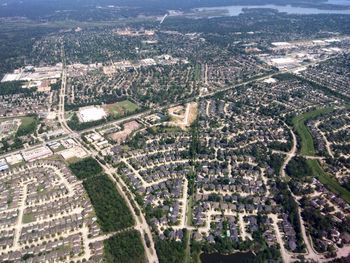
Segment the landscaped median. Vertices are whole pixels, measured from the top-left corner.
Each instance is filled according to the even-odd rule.
[[[300,153],[304,156],[314,156],[315,154],[314,142],[311,134],[305,123],[309,120],[318,117],[318,116],[332,112],[334,109],[330,107],[324,108],[317,109],[313,111],[307,112],[301,115],[294,117],[292,121],[294,127],[300,139],[301,147]],[[312,172],[312,175],[315,177],[331,191],[336,194],[342,197],[346,202],[350,203],[350,192],[340,185],[337,181],[324,171],[320,164],[318,160],[314,159],[309,159],[306,161]]]

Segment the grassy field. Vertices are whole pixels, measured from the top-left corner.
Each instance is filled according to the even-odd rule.
[[[111,115],[115,117],[128,115],[126,114],[131,113],[132,113],[139,109],[138,105],[128,100],[123,100],[125,101],[122,101],[111,104],[104,105],[104,109]]]
[[[33,215],[34,214],[28,213],[30,214],[24,214],[22,219],[22,223],[25,224],[30,223],[34,221],[35,221],[35,219]]]
[[[27,116],[29,117],[21,117],[21,124],[17,131],[17,136],[21,136],[28,135],[34,133],[37,127],[38,123],[38,121],[36,117],[32,116]]]
[[[152,126],[154,127],[150,127],[149,130],[151,132],[154,134],[166,133],[177,132],[181,132],[182,130],[181,128],[173,126]]]
[[[298,134],[301,140],[301,154],[303,155],[307,155],[311,156],[315,155],[315,151],[313,139],[310,132],[305,124],[306,121],[316,117],[320,115],[328,113],[334,110],[333,108],[321,108],[323,109],[318,109],[314,111],[308,112],[301,115],[297,116],[293,119],[293,123],[294,127]]]
[[[35,123],[35,117],[29,116],[27,117],[22,117],[21,120],[22,124],[21,122],[21,126],[26,127],[27,127],[33,123],[34,121]]]
[[[201,66],[200,64],[196,64],[194,70],[194,77],[195,81],[200,81],[201,79]]]
[[[21,127],[24,128],[28,127],[29,126],[34,122],[35,122],[35,117],[33,116],[28,116],[24,117],[18,117],[0,118],[0,123],[11,120],[16,119],[20,119],[21,121]]]
[[[310,119],[315,118],[320,115],[328,113],[333,111],[333,108],[322,108],[314,111],[308,112],[298,116],[293,119],[293,124],[296,131],[301,140],[301,155],[315,155],[315,151],[313,139],[309,130],[305,124],[306,121]],[[311,168],[313,177],[314,176],[331,191],[336,194],[342,197],[346,202],[350,203],[350,192],[340,185],[337,181],[324,171],[320,164],[318,160],[307,160],[307,165]]]
[[[192,225],[193,217],[192,212],[193,200],[193,196],[190,196],[188,199],[187,212],[186,210],[187,216],[187,221],[188,225]]]

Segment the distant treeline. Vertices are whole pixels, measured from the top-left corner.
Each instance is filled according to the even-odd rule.
[[[25,0],[21,1],[17,0],[12,1],[8,1],[6,5],[0,6],[0,16],[5,17],[28,17],[32,19],[47,19],[52,17],[63,20],[67,18],[79,20],[87,20],[93,18],[96,20],[110,19],[112,15],[117,15],[125,17],[130,17],[142,14],[148,15],[165,13],[168,9],[189,9],[199,7],[203,7],[233,5],[253,5],[276,4],[292,4],[300,6],[316,6],[327,1],[323,0],[267,0],[263,1],[259,0],[219,0],[215,1],[209,0],[179,0],[175,1],[171,0],[121,0],[117,1],[113,0],[84,0],[83,2],[79,0]],[[96,8],[96,6],[107,6],[109,5],[124,6],[124,9],[104,8]],[[65,10],[65,12],[56,12],[59,10]]]

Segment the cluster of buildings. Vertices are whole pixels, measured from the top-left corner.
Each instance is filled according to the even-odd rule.
[[[97,238],[100,234],[93,209],[82,185],[61,162],[38,161],[57,154],[68,161],[74,158],[85,158],[91,149],[100,160],[111,162],[143,207],[152,230],[162,239],[181,240],[187,227],[195,240],[214,244],[225,238],[236,244],[252,241],[256,232],[260,232],[270,247],[278,247],[289,255],[297,255],[300,244],[299,226],[294,223],[289,212],[277,197],[282,194],[276,183],[283,174],[281,167],[292,146],[292,132],[287,123],[290,117],[321,107],[336,107],[336,111],[307,123],[315,140],[318,153],[331,158],[321,162],[323,167],[345,186],[350,185],[349,168],[349,111],[340,107],[344,102],[330,93],[326,93],[311,83],[326,86],[344,95],[348,95],[349,75],[347,64],[350,39],[346,37],[319,40],[274,42],[265,50],[240,41],[232,44],[231,49],[244,48],[245,52],[235,52],[208,41],[199,34],[183,34],[175,31],[159,32],[127,29],[113,31],[126,41],[117,43],[113,51],[106,48],[98,51],[110,55],[111,61],[103,63],[72,63],[68,66],[67,105],[86,105],[106,103],[131,96],[138,104],[157,110],[157,106],[230,88],[217,96],[200,98],[198,104],[198,127],[172,127],[170,121],[163,126],[161,122],[167,118],[162,112],[118,125],[112,123],[84,133],[82,137],[86,151],[72,138],[53,141],[9,155],[0,160],[0,261],[23,261],[27,262],[64,261],[82,262],[102,260],[103,246],[101,240]],[[293,189],[307,192],[304,199],[296,193],[301,214],[311,208],[319,212],[318,216],[329,225],[317,235],[313,233],[321,227],[304,215],[299,222],[307,227],[316,250],[321,253],[331,249],[339,251],[350,242],[349,217],[350,207],[346,202],[328,190],[318,180],[298,181],[293,179]],[[5,75],[1,82],[24,81],[26,88],[37,87],[37,91],[30,94],[0,95],[0,116],[15,116],[33,113],[44,115],[54,103],[47,93],[61,76],[62,64],[50,67],[27,67]],[[109,115],[100,105],[79,108],[77,115],[81,124],[106,119]],[[67,55],[73,61],[87,45],[81,38],[78,42],[73,35],[67,36]],[[20,124],[15,120],[0,123],[0,136],[13,133]],[[40,135],[47,140],[58,138],[65,133],[63,129],[50,129]],[[187,119],[187,109],[179,105],[168,112],[173,117]],[[124,51],[134,53],[134,59],[122,60],[116,55],[125,44],[131,47]],[[267,75],[273,76],[236,88],[231,86]],[[292,74],[278,75],[277,71],[295,71],[298,77]],[[336,55],[336,59],[306,67]],[[140,38],[144,41],[141,48],[135,45]],[[106,42],[118,42],[110,37]],[[77,52],[75,44],[83,46]],[[99,37],[111,33],[106,30]],[[95,38],[93,33],[87,39]]]
[[[317,215],[322,215],[322,223],[319,221],[313,221],[309,215],[304,222],[306,226],[310,230],[312,241],[316,250],[320,253],[327,253],[327,251],[333,251],[341,253],[348,251],[350,240],[350,232],[348,228],[349,221],[350,205],[341,198],[337,196],[325,187],[321,182],[314,178],[312,182],[303,186],[306,188],[312,189],[309,194],[305,195],[304,208],[309,214],[310,211]]]
[[[210,91],[212,86],[221,87],[225,87],[228,85],[233,85],[238,84],[244,81],[253,77],[257,77],[262,76],[273,71],[268,65],[264,65],[257,61],[254,57],[246,55],[239,55],[233,56],[226,54],[218,54],[217,58],[214,58],[202,65],[202,79],[205,84],[210,84],[206,88]],[[225,58],[223,61],[223,56]]]
[[[0,215],[0,230],[1,236],[0,261],[29,262],[68,261],[72,262],[96,260],[101,260],[103,256],[103,247],[95,250],[93,245],[98,241],[93,239],[101,234],[95,219],[93,208],[85,193],[83,186],[63,163],[52,161],[38,161],[5,172],[1,172],[0,176],[1,186],[0,200],[1,204]]]
[[[299,73],[307,79],[312,81],[317,84],[328,87],[329,88],[344,95],[349,97],[350,95],[349,87],[350,83],[350,76],[349,78],[350,70],[348,66],[347,67],[350,57],[349,53],[346,53],[333,59],[328,60],[307,68],[307,69]]]
[[[350,50],[345,43],[349,43],[349,37],[338,37],[336,38],[332,38],[320,40],[321,39],[313,40],[299,40],[291,42],[272,42],[271,44],[270,53],[262,53],[258,55],[262,60],[271,65],[283,71],[287,70],[291,70],[298,71],[307,69],[305,66],[309,64],[316,63],[320,60],[324,60],[330,57],[348,52]]]
[[[0,122],[0,140],[7,138],[15,134],[18,128],[21,124],[21,120],[19,119],[9,119],[11,120],[7,120]]]
[[[292,113],[296,115],[315,108],[332,105],[338,108],[341,102],[336,98],[317,89],[310,84],[290,75],[289,77],[277,77],[247,85],[244,90],[234,89],[226,92],[219,98],[211,98],[200,100],[198,107],[199,115],[199,149],[195,157],[195,169],[189,150],[193,138],[187,130],[173,130],[169,126],[163,129],[160,123],[153,124],[146,118],[146,125],[158,127],[159,131],[141,130],[137,135],[141,148],[124,152],[120,147],[118,152],[120,165],[118,171],[127,184],[143,198],[144,205],[147,209],[147,218],[154,231],[164,238],[179,239],[178,230],[188,227],[194,228],[192,234],[194,239],[212,243],[224,237],[228,237],[234,242],[248,241],[253,239],[254,232],[261,230],[269,246],[278,246],[292,255],[300,253],[299,249],[302,242],[297,234],[300,230],[294,225],[289,213],[275,198],[280,192],[275,183],[275,178],[280,176],[280,166],[276,162],[276,157],[281,163],[291,147],[291,135],[289,129],[279,118]],[[128,139],[124,144],[135,147]],[[191,219],[187,218],[186,212],[191,211]],[[347,113],[343,111],[343,117],[348,118]],[[264,220],[257,219],[263,215]],[[188,203],[190,196],[193,201]],[[190,179],[194,175],[195,180]],[[348,122],[343,120],[343,124]]]
[[[130,37],[139,36],[153,36],[155,35],[155,31],[153,30],[148,30],[142,29],[138,30],[131,28],[127,27],[129,28],[117,29],[114,32],[114,33],[120,36],[132,36]]]
[[[65,138],[59,139],[59,138],[45,144],[32,147],[28,149],[24,149],[14,153],[8,153],[2,158],[0,160],[1,161],[0,170],[7,170],[13,167],[19,166],[24,163],[32,163],[38,160],[42,159],[46,159],[53,155],[57,155],[61,156],[65,160],[69,160],[77,158],[80,159],[87,157],[88,153],[72,138]]]
[[[159,65],[167,66],[172,65],[174,65],[178,63],[186,64],[190,63],[185,59],[174,58],[170,55],[166,54],[158,56],[157,56],[153,58],[145,58],[138,61],[134,61],[126,60],[114,62],[113,63],[112,65],[106,66],[103,67],[103,72],[107,75],[111,75],[115,73],[119,70],[134,70],[140,68],[149,67]]]
[[[45,93],[37,92],[31,92],[33,93],[26,94],[22,93],[18,94],[4,95],[0,95],[0,117],[16,117],[34,114],[45,117],[48,113],[49,103],[50,105],[50,99],[49,94]]]
[[[52,66],[41,67],[27,66],[23,68],[17,69],[12,73],[5,74],[1,82],[22,81],[24,83],[22,87],[28,88],[36,87],[38,92],[49,92],[51,89],[51,84],[55,84],[61,76],[62,70],[62,65],[60,62],[58,65]]]

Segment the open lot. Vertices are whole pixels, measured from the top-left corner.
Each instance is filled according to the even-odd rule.
[[[132,113],[139,109],[139,107],[134,103],[128,100],[124,100],[124,101],[117,102],[112,104],[107,104],[102,107],[111,115],[115,117],[122,116],[124,116],[130,113]]]
[[[198,112],[198,105],[195,101],[184,106],[182,105],[174,107],[168,109],[168,113],[171,119],[170,124],[180,127],[181,129],[185,129],[188,127],[196,120]]]
[[[37,126],[37,119],[33,116],[30,116],[26,117],[22,117],[21,120],[21,124],[17,131],[17,136],[21,136],[30,134],[34,132]]]

